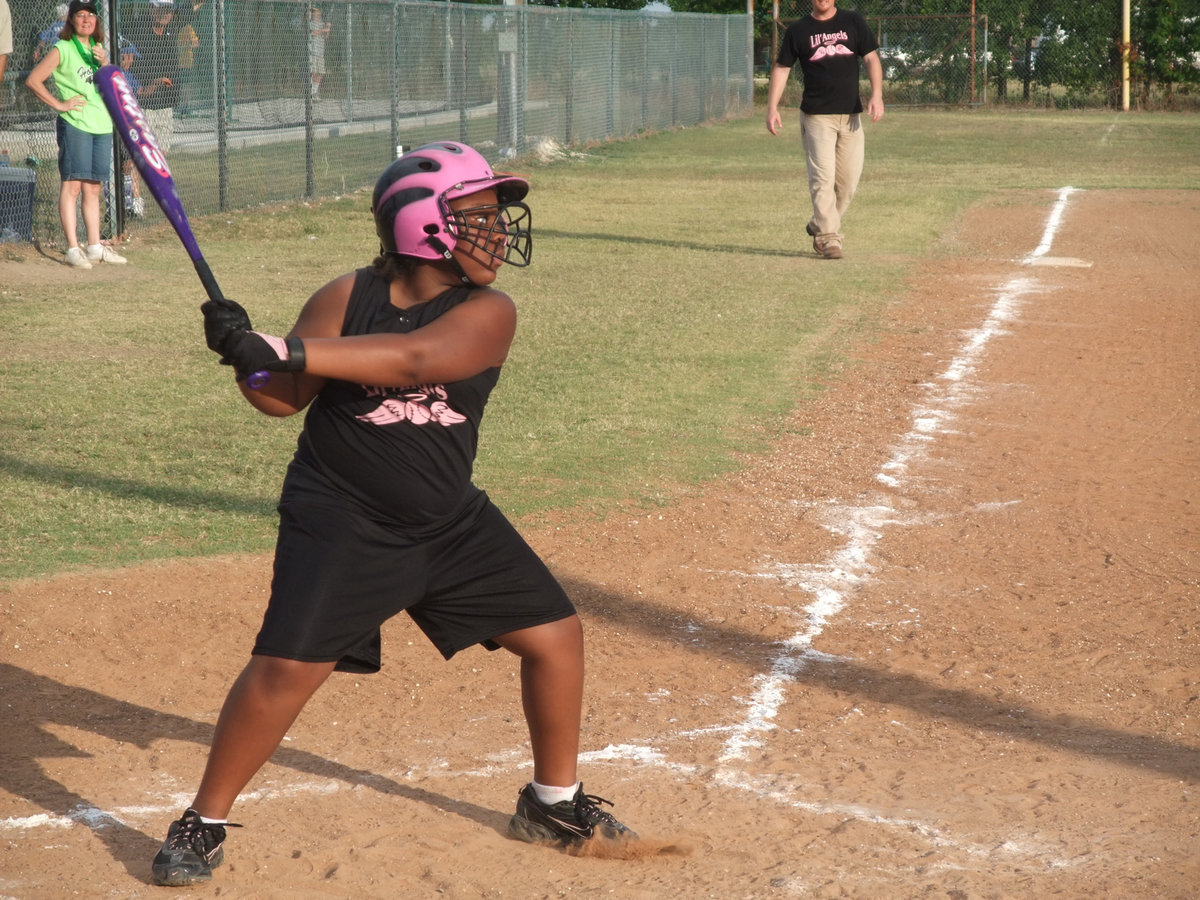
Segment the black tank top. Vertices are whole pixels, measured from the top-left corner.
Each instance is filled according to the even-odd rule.
[[[285,484],[283,502],[288,502],[289,490],[323,494],[334,503],[349,498],[370,516],[421,535],[440,530],[454,521],[483,494],[471,482],[480,422],[489,396],[499,377],[500,367],[493,367],[463,381],[389,389],[329,379],[310,407]],[[389,283],[366,268],[357,271],[341,334],[408,333],[427,324],[468,298],[471,288],[453,287],[435,298],[401,311],[390,303]]]

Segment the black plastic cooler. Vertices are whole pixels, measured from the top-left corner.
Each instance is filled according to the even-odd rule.
[[[0,243],[13,242],[31,242],[33,238],[32,232],[35,185],[36,178],[34,170],[26,168],[0,166]]]

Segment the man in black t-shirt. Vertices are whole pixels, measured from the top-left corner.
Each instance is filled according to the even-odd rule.
[[[861,120],[863,107],[859,92],[859,57],[864,61],[872,91],[865,111],[875,123],[883,116],[882,73],[877,41],[859,12],[838,10],[834,0],[812,0],[812,13],[793,23],[786,31],[769,81],[766,126],[771,135],[777,134],[782,123],[778,108],[791,70],[798,62],[802,71],[804,84],[801,106],[801,130],[814,213],[806,226],[816,253],[825,260],[842,258],[841,220],[854,195],[863,168],[865,143]]]

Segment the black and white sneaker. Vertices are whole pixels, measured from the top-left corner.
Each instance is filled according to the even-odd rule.
[[[549,805],[542,802],[537,797],[532,784],[527,784],[519,793],[516,812],[510,820],[508,831],[509,837],[531,843],[555,842],[567,845],[590,839],[594,836],[609,840],[636,840],[638,835],[599,807],[599,803],[613,805],[610,801],[597,796],[584,794],[581,783],[572,800]]]
[[[153,881],[158,885],[182,886],[211,880],[212,869],[223,862],[223,845],[227,827],[242,827],[231,822],[224,825],[205,824],[196,810],[188,809],[180,819],[171,824],[167,838],[152,864]]]

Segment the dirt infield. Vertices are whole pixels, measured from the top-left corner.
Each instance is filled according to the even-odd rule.
[[[236,830],[211,886],[176,891],[149,886],[149,859],[197,783],[218,708],[256,629],[270,579],[268,558],[211,559],[10,585],[0,590],[0,772],[0,897],[556,897],[583,893],[624,898],[1196,897],[1200,876],[1200,679],[1198,474],[1200,470],[1200,193],[1032,192],[1008,194],[970,213],[889,313],[883,334],[817,403],[796,413],[788,437],[739,475],[651,514],[613,514],[604,525],[564,524],[527,533],[576,598],[588,630],[590,664],[581,771],[586,790],[615,800],[617,814],[649,840],[627,859],[580,858],[507,840],[502,833],[528,769],[514,658],[474,650],[446,664],[406,620],[384,633],[385,671],[376,677],[334,675],[235,810]]]

